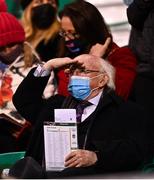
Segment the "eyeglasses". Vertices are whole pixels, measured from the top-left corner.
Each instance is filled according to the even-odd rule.
[[[59,33],[59,35],[63,37],[63,38],[68,37],[66,38],[72,39],[79,38],[81,36],[79,34],[74,32],[75,33],[69,32],[65,32],[64,30],[60,30]]]
[[[75,72],[81,74],[87,74],[96,72],[100,72],[101,73],[100,71],[96,70],[91,70],[83,68],[77,68],[72,66],[73,67],[71,67],[68,69],[68,73],[71,75],[75,73]]]

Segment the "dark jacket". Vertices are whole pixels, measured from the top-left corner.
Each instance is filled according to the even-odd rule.
[[[134,27],[139,30],[141,30],[143,27],[145,21],[148,16],[150,11],[154,8],[154,1],[152,0],[135,0],[128,6],[127,11],[128,22]]]
[[[80,132],[86,131],[87,135],[86,148],[88,150],[96,151],[98,157],[98,161],[95,166],[97,169],[101,169],[102,172],[113,171],[133,170],[136,169],[143,163],[147,147],[146,142],[146,124],[145,120],[146,118],[143,110],[136,105],[130,102],[127,103],[120,98],[112,91],[105,89],[99,103],[96,109],[85,121],[80,124],[78,128],[79,132]],[[34,130],[29,147],[27,151],[27,156],[31,156],[35,159],[40,163],[42,163],[43,156],[44,152],[43,131],[43,121],[54,121],[54,108],[61,108],[64,101],[65,97],[58,95],[54,96],[47,100],[42,99],[42,94],[49,77],[34,77],[33,74],[34,70],[32,70],[20,85],[15,94],[13,98],[14,104],[20,113],[27,119],[32,122],[35,126]],[[80,143],[81,134],[79,133],[79,141]]]
[[[129,46],[137,57],[138,63],[137,72],[147,77],[154,79],[154,51],[153,53],[154,45],[154,37],[153,39],[154,31],[154,1],[152,0],[146,0],[148,1],[142,0],[134,0],[134,2],[128,7],[127,12],[128,20],[132,27],[129,43]]]

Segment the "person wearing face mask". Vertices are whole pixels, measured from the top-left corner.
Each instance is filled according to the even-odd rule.
[[[96,7],[88,2],[84,1],[76,1],[72,3],[67,5],[66,5],[59,15],[61,20],[61,29],[59,33],[62,37],[59,50],[59,57],[64,57],[64,56],[73,58],[79,55],[84,53],[88,53],[102,57],[111,63],[116,69],[116,75],[115,80],[116,90],[117,94],[127,100],[131,91],[132,87],[136,74],[136,59],[130,48],[126,47],[120,47],[113,42],[112,36],[102,16]],[[64,71],[60,70],[57,74],[58,84],[58,93],[66,96],[70,93],[67,90],[68,78]]]
[[[46,61],[52,58],[57,57],[56,55],[58,51],[59,34],[58,36],[58,34],[60,26],[58,21],[57,18],[57,14],[58,4],[59,4],[58,0],[39,0],[41,1],[35,0],[20,0],[21,5],[23,9],[23,14],[21,20],[22,24],[23,24],[26,36],[26,40],[29,42],[39,55],[42,61]]]
[[[5,114],[7,116],[11,116],[11,118],[16,118],[25,125],[28,125],[29,123],[21,117],[14,106],[12,102],[12,97],[18,86],[28,73],[32,67],[36,66],[42,62],[39,57],[35,51],[28,42],[25,41],[25,33],[23,28],[18,20],[14,16],[7,12],[7,6],[4,0],[1,0],[0,3],[0,119],[0,153],[5,152],[15,151],[18,149],[22,148],[24,149],[26,145],[26,141],[19,141],[22,143],[17,142],[18,137],[17,133],[12,134],[12,130],[16,132],[16,126],[12,125],[7,122],[6,117],[2,119],[2,114]],[[54,89],[52,85],[48,85],[43,97],[50,96]],[[12,122],[16,123],[15,121]]]
[[[42,72],[38,73],[37,68],[34,68],[22,82],[14,95],[13,100],[15,106],[22,115],[31,121],[35,122],[35,128],[28,148],[26,153],[26,157],[11,167],[9,174],[11,177],[20,178],[34,178],[39,176],[39,178],[54,178],[71,176],[74,177],[82,175],[91,175],[93,174],[129,171],[137,169],[144,161],[146,157],[147,147],[146,141],[147,141],[146,127],[145,122],[148,117],[142,108],[133,103],[124,101],[123,99],[116,95],[114,82],[115,78],[115,70],[113,66],[106,61],[96,56],[88,54],[82,54],[73,59],[67,57],[63,58],[58,58],[50,60],[43,65],[44,72],[47,72],[45,77]],[[78,149],[71,152],[65,157],[65,169],[59,172],[53,172],[51,171],[42,173],[44,165],[44,152],[43,129],[43,121],[54,121],[54,109],[70,109],[75,108],[77,111],[77,105],[88,102],[90,106],[84,107],[80,120],[77,124],[78,132]],[[42,92],[45,87],[49,77],[48,73],[58,68],[65,68],[68,67],[69,78],[68,91],[70,92],[70,96],[66,97],[58,94],[47,100],[42,99]],[[32,166],[34,170],[30,170]]]
[[[89,97],[90,94],[94,91],[98,89],[100,87],[97,87],[93,89],[90,88],[89,84],[90,84],[89,82],[93,79],[97,78],[103,74],[100,74],[91,78],[87,77],[72,76],[68,86],[68,90],[73,96],[74,97],[79,100],[84,100]],[[94,70],[93,72],[95,72]]]

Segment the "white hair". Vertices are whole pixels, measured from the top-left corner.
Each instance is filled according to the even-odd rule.
[[[88,62],[88,64],[92,67],[94,68],[92,69],[99,69],[99,71],[103,73],[105,72],[107,75],[109,79],[107,83],[107,86],[110,88],[115,90],[115,69],[108,61],[96,56],[89,54],[83,54],[78,56],[74,59],[81,61]]]
[[[101,58],[99,59],[101,59],[100,62],[101,63],[100,70],[102,72],[104,72],[108,75],[109,79],[107,83],[107,86],[110,88],[115,90],[115,68],[107,61]]]

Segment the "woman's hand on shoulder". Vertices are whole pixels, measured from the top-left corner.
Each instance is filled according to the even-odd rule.
[[[106,50],[107,50],[109,45],[111,41],[111,39],[112,38],[108,37],[105,42],[104,44],[97,43],[91,47],[89,54],[91,54],[98,57],[103,57],[106,52]]]

